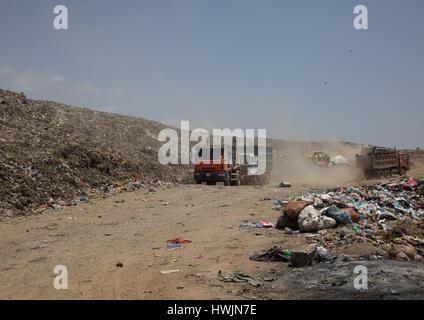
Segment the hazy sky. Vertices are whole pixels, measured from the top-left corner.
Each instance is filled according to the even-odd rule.
[[[295,0],[172,0],[142,1],[58,0],[54,1],[0,0],[0,88],[24,92],[31,98],[52,100],[74,105],[147,118],[178,126],[181,120],[190,120],[191,128],[266,128],[269,137],[303,140],[322,140],[333,139],[400,147],[424,147],[424,1],[420,0],[354,0]],[[53,25],[53,7],[59,4],[66,5],[69,11],[69,30],[54,30]],[[358,31],[353,28],[353,7],[361,4],[368,6],[369,29]]]

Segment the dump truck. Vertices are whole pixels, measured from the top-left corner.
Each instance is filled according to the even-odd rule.
[[[242,184],[265,184],[269,182],[271,176],[272,164],[272,147],[260,148],[254,146],[253,153],[248,153],[246,148],[238,148],[234,142],[232,146],[223,145],[219,146],[206,145],[199,148],[196,153],[196,161],[194,175],[194,179],[197,185],[204,182],[208,185],[214,185],[218,182],[222,182],[226,185],[236,186]],[[266,155],[266,168],[264,173],[260,175],[257,174],[260,169],[258,159],[259,155]],[[227,161],[226,156],[232,156],[231,161]]]
[[[399,152],[395,149],[392,149],[380,147],[368,147],[362,149],[362,153],[356,155],[356,166],[363,171],[367,179],[373,178],[388,177],[395,173],[402,175],[408,170],[410,169],[409,156],[406,152]]]
[[[241,173],[241,184],[246,185],[246,184],[257,185],[261,185],[268,184],[271,179],[271,174],[273,163],[272,158],[273,160],[272,154],[273,152],[272,147],[262,147],[254,146],[254,153],[248,153],[244,152],[239,155],[244,158],[244,162],[241,165],[240,171]],[[260,152],[263,152],[266,159],[266,166],[265,171],[262,175],[257,174],[259,169],[258,156]]]

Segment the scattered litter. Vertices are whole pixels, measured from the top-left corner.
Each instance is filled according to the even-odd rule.
[[[43,243],[35,242],[31,245],[31,249],[35,250],[34,249],[44,248],[48,247],[48,245]]]
[[[175,248],[179,248],[183,246],[180,244],[172,244],[168,243],[167,245],[167,249]]]
[[[219,269],[218,276],[219,276],[221,281],[226,282],[247,282],[251,285],[255,287],[258,287],[262,285],[261,283],[251,276],[243,273],[241,271],[237,271],[232,274],[227,273],[220,270]]]
[[[269,222],[260,221],[260,223],[259,221],[260,225],[264,227],[264,228],[268,228],[275,227],[275,223]]]
[[[290,251],[285,250],[275,247],[274,247],[270,249],[265,253],[261,254],[255,254],[249,257],[250,260],[259,261],[274,261],[272,262],[281,261],[286,262],[290,261]]]
[[[176,238],[169,240],[167,240],[167,243],[170,244],[183,244],[189,243],[193,242],[189,240],[184,240],[180,237],[176,237]]]
[[[159,272],[163,275],[165,275],[175,273],[181,271],[178,269],[175,269],[171,270],[162,270]]]
[[[89,200],[87,198],[83,197],[76,197],[72,199],[74,200],[73,201],[87,202]]]
[[[281,182],[279,185],[279,187],[291,187],[291,183],[289,182]]]

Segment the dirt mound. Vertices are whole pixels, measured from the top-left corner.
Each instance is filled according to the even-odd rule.
[[[19,94],[0,89],[0,174],[0,215],[6,215],[26,213],[54,200],[65,200],[94,190],[105,190],[110,186],[127,183],[132,179],[139,179],[146,183],[160,181],[180,182],[190,172],[186,166],[182,171],[181,166],[163,166],[157,160],[157,153],[161,143],[154,138],[165,126],[153,121],[68,106],[48,101],[39,101],[27,99],[24,94]]]

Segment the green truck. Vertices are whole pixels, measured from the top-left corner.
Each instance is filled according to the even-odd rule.
[[[270,183],[271,177],[271,173],[273,165],[273,152],[272,147],[259,148],[258,151],[258,146],[254,146],[254,154],[248,153],[243,153],[239,155],[244,158],[244,164],[242,164],[240,169],[241,173],[241,184],[262,185]],[[258,171],[260,171],[258,160],[258,157],[260,154],[265,157],[266,161],[265,163],[266,165],[264,173],[258,175]]]

